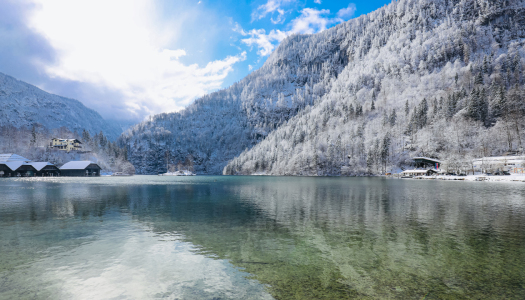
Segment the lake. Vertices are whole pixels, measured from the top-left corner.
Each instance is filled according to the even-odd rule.
[[[253,177],[207,176],[182,177],[134,176],[128,177],[0,179],[0,299],[362,299],[522,299],[525,294],[525,185],[521,183],[454,182],[367,178]]]

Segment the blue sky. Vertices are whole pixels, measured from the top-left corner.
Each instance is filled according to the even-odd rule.
[[[391,2],[384,0],[354,1],[300,0],[215,1],[207,0],[75,0],[3,0],[0,4],[0,71],[37,86],[49,92],[80,100],[87,106],[96,110],[106,119],[139,120],[151,114],[181,110],[200,96],[231,85],[262,65],[275,47],[290,33],[312,34],[372,11]]]

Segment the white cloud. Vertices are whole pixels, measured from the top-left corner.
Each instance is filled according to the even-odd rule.
[[[304,8],[299,16],[291,21],[288,25],[289,30],[285,31],[278,30],[272,30],[267,34],[264,29],[253,29],[249,31],[245,31],[239,24],[235,23],[233,31],[237,32],[244,36],[250,36],[249,38],[241,39],[242,42],[249,46],[257,46],[258,50],[257,53],[261,56],[267,56],[274,50],[277,45],[289,35],[296,33],[305,34],[313,34],[327,29],[331,25],[343,22],[345,18],[351,17],[355,11],[355,4],[351,3],[347,8],[344,8],[339,11],[336,18],[329,18],[330,11],[326,9],[319,10],[310,8]]]
[[[275,19],[271,18],[272,23],[276,24],[284,22],[285,18],[285,13],[286,13],[284,9],[282,9],[282,5],[288,3],[295,2],[295,0],[268,0],[267,4],[260,5],[252,14],[252,21],[261,19],[265,17],[269,14],[272,15],[277,12],[277,18]]]
[[[244,35],[250,35],[250,38],[242,39],[242,42],[250,46],[256,45],[259,49],[257,53],[262,56],[267,56],[272,52],[275,47],[275,42],[279,42],[287,37],[288,33],[278,30],[272,30],[267,35],[264,29],[255,30],[257,29],[253,29],[248,32],[244,32]]]
[[[231,71],[234,64],[247,58],[245,53],[210,62],[205,66],[183,64],[179,59],[187,54],[184,49],[171,49],[167,45],[176,38],[178,33],[170,25],[160,21],[158,9],[151,0],[134,0],[132,6],[128,0],[81,0],[77,1],[63,0],[36,0],[40,6],[31,19],[31,26],[46,37],[59,56],[55,64],[46,66],[45,71],[51,76],[81,82],[85,82],[118,91],[123,95],[124,103],[112,103],[113,106],[125,106],[127,111],[137,117],[155,113],[180,110],[194,99],[221,87],[223,80]]]
[[[338,11],[337,16],[340,18],[344,19],[348,19],[354,16],[356,10],[356,6],[354,3],[350,3],[349,6]]]
[[[321,4],[321,0],[314,0],[314,3],[319,4]]]
[[[292,28],[289,33],[296,33],[311,34],[322,31],[326,29],[328,25],[340,22],[340,20],[323,17],[323,15],[327,15],[331,12],[327,9],[319,10],[308,8],[306,8],[301,11],[301,15],[295,19],[291,23]]]

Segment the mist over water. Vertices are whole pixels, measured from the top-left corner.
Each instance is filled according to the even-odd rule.
[[[138,299],[157,298],[180,299],[379,299],[445,299],[496,298],[520,299],[525,292],[525,186],[519,183],[447,182],[361,178],[255,177],[200,176],[185,177],[133,176],[135,177],[0,179],[0,299]]]

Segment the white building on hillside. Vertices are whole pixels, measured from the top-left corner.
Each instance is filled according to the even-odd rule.
[[[75,139],[67,139],[53,138],[50,143],[49,147],[53,149],[65,151],[69,152],[72,151],[81,151],[82,149],[81,143],[79,140]]]
[[[475,171],[485,173],[491,173],[499,171],[506,171],[510,173],[517,174],[525,174],[525,156],[500,156],[498,157],[485,157],[473,160],[473,166]]]

